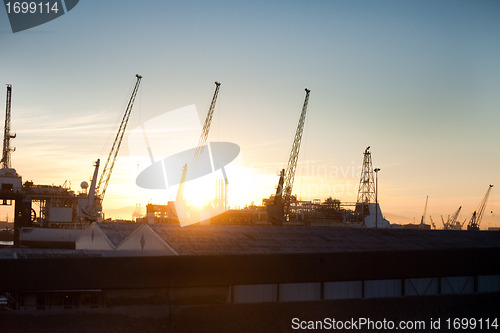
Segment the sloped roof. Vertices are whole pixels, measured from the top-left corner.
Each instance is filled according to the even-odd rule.
[[[169,246],[156,232],[152,230],[148,224],[140,224],[138,228],[137,228],[124,239],[120,244],[116,246],[116,250],[120,250],[124,249],[128,250],[132,249],[136,249],[140,246],[143,251],[146,245],[146,249],[150,249],[156,246],[160,246],[164,251],[170,254],[177,255],[176,251]],[[132,240],[135,238],[136,242],[139,232],[141,236],[140,240],[136,243]],[[144,234],[149,235],[148,239],[144,238]],[[153,246],[151,246],[151,242],[153,242]]]
[[[111,249],[115,246],[107,236],[102,230],[97,223],[93,223],[83,232],[82,232],[75,242],[76,249],[85,249],[90,246],[93,249],[103,249],[103,246],[107,250]],[[88,245],[89,239],[92,245]]]
[[[180,255],[217,254],[321,253],[342,252],[421,250],[467,248],[500,247],[500,232],[482,231],[476,232],[462,231],[377,229],[291,226],[253,225],[193,225],[186,227],[156,224],[150,226],[156,233]]]
[[[142,225],[137,223],[109,222],[99,222],[101,223],[96,223],[99,227],[112,243],[114,247],[118,246],[121,243],[138,228]]]
[[[153,224],[148,226],[170,247],[179,255],[220,254],[270,254],[293,253],[317,253],[383,251],[425,250],[442,249],[452,249],[500,247],[500,231],[481,231],[477,232],[465,231],[421,230],[350,228],[345,228],[322,226],[285,226],[263,225],[193,225],[185,227],[166,224]],[[102,231],[116,247],[142,225],[135,223],[109,223],[97,223]]]

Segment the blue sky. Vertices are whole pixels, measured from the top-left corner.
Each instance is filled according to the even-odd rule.
[[[75,185],[91,176],[93,159],[105,158],[137,73],[145,76],[129,126],[134,127],[165,112],[195,103],[202,118],[210,103],[214,80],[223,82],[209,139],[234,142],[241,146],[242,164],[262,180],[262,188],[249,190],[255,203],[272,193],[277,179],[272,168],[281,168],[288,158],[306,87],[312,89],[300,160],[302,166],[294,187],[302,199],[324,198],[329,195],[306,185],[339,190],[331,195],[346,201],[354,201],[357,185],[363,149],[372,146],[374,164],[380,167],[380,196],[384,212],[419,218],[428,194],[429,210],[434,216],[451,214],[460,204],[467,218],[476,207],[490,183],[500,185],[497,171],[500,163],[497,145],[500,97],[500,5],[498,1],[281,1],[82,1],[74,9],[56,20],[26,31],[12,34],[5,11],[0,9],[0,82],[13,84],[13,106],[12,127],[19,133],[13,144],[18,147],[12,158],[14,166],[23,177],[41,183],[60,183],[69,178]],[[113,194],[111,182],[107,195],[111,206],[132,205],[146,200],[120,197],[120,193]],[[318,178],[312,171],[324,169],[342,171],[344,175]],[[489,202],[493,211],[500,208],[494,188]],[[117,170],[117,180],[127,178],[126,171]],[[37,159],[36,166],[29,162],[34,155]]]

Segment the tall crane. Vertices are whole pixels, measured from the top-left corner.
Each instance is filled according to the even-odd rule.
[[[426,198],[426,201],[423,214],[421,219],[420,228],[423,228],[425,223],[425,219],[427,210],[428,199],[428,195]]]
[[[306,95],[304,101],[300,117],[288,162],[287,168],[281,170],[279,182],[274,200],[274,208],[268,207],[273,210],[273,215],[279,215],[271,218],[271,222],[279,224],[284,221],[288,220],[289,216],[291,199],[293,186],[299,154],[302,136],[308,104],[310,89],[305,88]]]
[[[95,205],[98,204],[98,200],[96,200],[96,187],[99,167],[100,163],[100,159],[97,159],[94,165],[94,173],[91,182],[90,188],[88,193],[87,202],[82,202],[81,206],[79,201],[79,205],[80,211],[83,217],[88,221],[93,222],[97,220],[99,214],[100,208]]]
[[[3,153],[1,162],[3,168],[11,168],[11,163],[10,154],[16,149],[10,147],[10,139],[17,137],[14,133],[13,136],[10,132],[11,114],[11,101],[12,87],[9,83],[7,86],[6,107],[5,125],[4,130]]]
[[[216,81],[215,84],[216,86],[212,100],[207,114],[199,141],[193,157],[192,166],[194,169],[203,155],[206,145],[211,124],[220,87],[221,83]],[[186,163],[183,168],[183,171],[179,185],[178,191],[176,197],[176,203],[181,204],[184,196],[184,185],[186,177],[188,166]],[[228,183],[224,168],[221,168],[223,175],[225,179],[226,187]]]
[[[193,160],[193,166],[197,163],[203,154],[208,136],[213,115],[219,90],[221,83],[215,82],[216,87],[204,124],[200,138],[195,153]]]
[[[468,230],[479,230],[480,225],[486,205],[491,189],[494,186],[490,184],[485,195],[478,208],[473,214],[468,224],[467,229]]]
[[[458,217],[462,207],[461,205],[450,218],[450,216],[448,216],[448,219],[445,223],[443,218],[442,220],[444,230],[460,230],[462,226],[460,222],[458,221]]]
[[[304,101],[295,136],[286,171],[285,173],[283,189],[284,189],[284,217],[287,218],[290,210],[290,203],[297,164],[300,148],[302,136],[308,104],[310,89],[305,88],[306,95]]]
[[[431,222],[432,229],[436,229],[436,226],[432,218],[432,216],[429,216],[429,218]]]
[[[98,184],[96,188],[96,194],[99,198],[102,203],[104,197],[110,178],[120,147],[125,131],[133,106],[138,90],[142,76],[136,73],[136,83],[132,93],[123,117],[115,139],[100,177]]]

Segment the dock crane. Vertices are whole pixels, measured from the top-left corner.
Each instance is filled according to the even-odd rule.
[[[6,112],[4,132],[3,151],[2,160],[1,158],[2,168],[7,168],[7,169],[11,168],[11,164],[10,155],[15,149],[10,147],[10,139],[15,138],[16,134],[10,134],[11,114],[11,103],[12,87],[9,83],[7,86],[6,107]]]
[[[291,202],[292,192],[295,175],[300,148],[301,141],[309,99],[310,89],[305,88],[306,95],[304,101],[300,117],[288,162],[287,169],[281,169],[279,181],[274,200],[274,204],[269,209],[269,219],[274,224],[281,224],[289,219],[290,206]]]
[[[103,170],[99,179],[96,189],[96,194],[102,202],[108,185],[115,162],[118,154],[125,131],[133,106],[138,90],[142,77],[142,76],[136,73],[136,83],[127,106],[119,128],[106,162]]]
[[[199,141],[193,157],[191,168],[195,169],[199,161],[202,157],[204,153],[212,120],[219,91],[221,83],[216,81],[215,84],[216,86],[212,100],[207,114]],[[179,218],[179,222],[183,225],[188,224],[188,222],[184,221],[188,216],[184,199],[185,180],[188,169],[188,164],[184,164],[183,170],[176,197],[175,204],[177,217]],[[221,168],[225,180],[226,192],[227,193],[228,180],[224,168]]]
[[[428,195],[426,198],[426,201],[422,217],[421,218],[420,226],[418,227],[423,228],[424,228],[425,223],[425,219],[427,210],[428,200]]]
[[[215,84],[216,86],[212,100],[207,114],[199,141],[193,157],[192,164],[192,168],[196,168],[196,165],[203,155],[206,145],[213,115],[221,83],[216,81]],[[176,197],[176,202],[180,203],[183,201],[184,191],[184,187],[188,166],[186,163],[183,168],[183,171],[178,190]],[[226,187],[228,183],[224,168],[222,168],[223,175],[225,179]]]
[[[197,163],[203,154],[208,136],[215,107],[221,83],[216,81],[215,84],[216,86],[214,94],[207,114],[199,141],[195,153],[193,160],[193,166]]]
[[[443,225],[443,229],[446,230],[461,230],[462,226],[462,224],[458,221],[458,217],[462,207],[461,205],[450,218],[450,216],[448,216],[448,219],[445,223],[444,220],[441,215]]]
[[[432,216],[429,216],[429,218],[431,222],[432,229],[436,229],[436,226],[432,218]]]
[[[104,167],[98,182],[97,183],[98,170],[100,163],[99,158],[96,162],[93,176],[89,192],[87,203],[81,210],[84,218],[90,221],[95,221],[102,209],[102,203],[112,172],[121,144],[125,131],[133,106],[138,90],[142,76],[136,73],[136,82],[132,93],[124,114],[116,136]]]
[[[473,214],[468,224],[467,229],[468,230],[479,230],[480,225],[486,205],[491,189],[494,186],[490,184],[485,195],[478,208]]]

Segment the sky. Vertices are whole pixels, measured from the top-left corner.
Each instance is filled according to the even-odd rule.
[[[419,221],[428,195],[428,212],[436,222],[462,206],[461,220],[470,218],[491,183],[500,187],[498,141],[500,93],[500,2],[492,1],[182,1],[82,0],[69,12],[51,22],[13,34],[4,8],[0,8],[0,82],[13,84],[12,129],[16,134],[11,164],[24,179],[40,184],[62,185],[67,179],[77,191],[82,180],[90,181],[95,159],[106,160],[138,73],[143,77],[122,147],[104,199],[104,211],[150,202],[163,203],[175,197],[174,187],[167,191],[139,189],[134,182],[138,173],[148,166],[148,152],[139,150],[129,135],[137,128],[166,116],[165,130],[173,130],[166,114],[194,104],[201,124],[210,105],[216,81],[222,82],[208,141],[230,141],[240,146],[240,154],[228,167],[230,206],[258,204],[276,190],[278,170],[286,166],[305,95],[304,87],[311,90],[294,191],[303,200],[324,199],[330,196],[349,203],[356,200],[364,148],[371,146],[374,167],[379,167],[379,201],[384,214],[406,217],[408,222]],[[494,186],[482,226],[500,226],[500,195]],[[170,140],[158,139],[155,157],[160,160],[180,148]],[[192,185],[191,193],[206,192],[213,196],[215,189],[206,184]],[[5,90],[0,93],[0,104],[5,103]],[[199,134],[191,139],[195,147]]]

